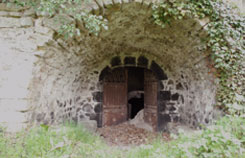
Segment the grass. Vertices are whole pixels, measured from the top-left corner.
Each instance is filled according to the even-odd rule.
[[[176,139],[170,142],[163,142],[161,136],[151,144],[138,146],[123,150],[119,148],[107,146],[100,137],[87,131],[81,126],[77,126],[73,124],[67,124],[57,127],[49,127],[44,125],[30,129],[30,130],[17,133],[13,136],[8,134],[5,132],[0,132],[0,158],[231,158],[245,158],[245,126],[244,128],[245,118],[230,118],[226,117],[214,126],[201,131],[197,134],[193,134],[192,136],[187,136],[183,133]]]
[[[9,135],[4,132],[0,133],[0,158],[71,158],[112,158],[120,156],[120,152],[116,150],[111,151],[100,138],[96,135],[90,133],[81,126],[76,126],[72,124],[67,124],[57,128],[49,128],[48,126],[44,126],[33,128],[28,131],[23,131],[18,133],[14,136]]]

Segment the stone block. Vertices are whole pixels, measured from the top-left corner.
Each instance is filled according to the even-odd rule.
[[[179,82],[176,86],[176,89],[179,90],[184,90],[184,88],[182,84],[180,83]]]
[[[130,65],[131,66],[136,64],[136,58],[134,57],[126,57],[124,60],[124,64],[126,65]]]
[[[20,19],[20,22],[22,27],[33,26],[33,22],[31,17],[24,17]]]
[[[104,68],[101,72],[99,77],[99,81],[102,81],[107,74],[111,72],[111,70],[108,66]]]
[[[33,23],[32,18],[28,17],[20,18],[21,19],[17,18],[3,17],[0,17],[0,28],[4,28],[19,27],[24,27],[33,26]]]
[[[85,104],[82,109],[84,112],[91,113],[93,109],[92,105],[89,104]]]
[[[155,73],[158,77],[159,80],[167,80],[168,79],[167,75],[163,72],[162,68],[154,61],[152,61],[150,69],[154,72],[155,72]]]
[[[20,12],[9,12],[8,16],[15,17],[21,17],[22,15],[22,13]]]
[[[91,114],[89,119],[91,120],[95,120],[97,123],[97,127],[102,127],[102,113],[94,113],[96,114]]]
[[[0,16],[7,16],[8,14],[8,12],[4,11],[0,11]]]
[[[23,14],[25,16],[30,16],[35,15],[35,13],[34,9],[30,9],[26,10]]]
[[[158,118],[159,116],[158,120],[159,128],[158,126],[159,129],[157,130],[163,131],[161,130],[166,130],[168,122],[172,121],[171,120],[171,118],[169,114],[159,114]]]
[[[0,17],[0,28],[4,28],[15,27],[21,27],[21,24],[19,19],[17,18],[2,17]]]
[[[146,67],[147,69],[148,65],[148,59],[143,56],[141,56],[138,58],[138,62],[137,65],[142,67]]]
[[[103,93],[101,92],[94,92],[92,93],[93,97],[93,100],[97,102],[102,102],[103,98]]]
[[[102,112],[102,103],[99,103],[95,105],[94,109],[95,113],[98,113]]]
[[[121,60],[119,56],[116,57],[114,57],[111,61],[111,65],[112,67],[117,66],[123,65],[122,64]]]
[[[54,31],[46,27],[39,26],[35,26],[35,30],[38,34],[39,33],[47,35],[51,35],[53,32]],[[36,25],[36,24],[35,23],[35,25]]]
[[[164,112],[166,109],[166,103],[164,102],[160,102],[158,106],[158,111],[160,112]]]
[[[171,100],[177,101],[179,99],[179,95],[180,94],[176,93],[172,95],[171,96]]]
[[[0,3],[0,10],[3,11],[20,11],[24,9],[24,8],[16,6],[17,5],[9,5],[5,3]]]
[[[164,90],[164,85],[161,81],[159,84],[159,88],[160,90]]]
[[[169,101],[171,98],[171,92],[169,91],[160,91],[160,93],[159,100],[162,101]]]

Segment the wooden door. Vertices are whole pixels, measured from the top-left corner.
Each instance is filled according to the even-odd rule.
[[[103,126],[107,126],[116,125],[123,122],[127,120],[127,70],[125,69],[121,68],[113,71],[105,77],[103,89],[104,89],[103,98]]]
[[[157,104],[158,84],[158,81],[156,77],[153,73],[153,72],[149,70],[145,70],[144,73],[144,118],[145,122],[152,126],[153,130],[157,131],[157,109],[158,111]]]

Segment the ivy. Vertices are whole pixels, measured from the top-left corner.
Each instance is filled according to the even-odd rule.
[[[245,34],[245,17],[239,14],[235,8],[228,5],[220,0],[165,0],[161,2],[153,5],[153,16],[155,23],[163,27],[163,29],[167,25],[171,25],[171,22],[175,20],[180,20],[184,18],[197,18],[201,19],[205,18],[209,18],[210,21],[205,28],[208,34],[206,41],[207,49],[211,50],[212,54],[211,55],[214,62],[217,70],[217,74],[216,75],[219,79],[219,85],[217,93],[217,105],[224,108],[227,113],[238,114],[243,114],[245,111],[245,87],[244,89],[245,81],[245,44],[244,40]]]
[[[107,30],[107,20],[102,17],[103,16],[92,15],[88,9],[83,7],[89,2],[86,0],[24,0],[26,1],[20,0],[3,0],[3,2],[8,4],[9,5],[16,5],[20,7],[25,7],[34,9],[36,12],[42,16],[47,16],[51,18],[57,14],[61,14],[68,15],[68,18],[71,18],[78,23],[80,22],[84,24],[85,28],[91,33],[98,35],[99,32],[103,29]],[[61,19],[58,21],[63,23],[58,31],[62,36],[63,34],[66,39],[68,39],[74,36],[80,36],[80,30],[76,25],[76,23],[70,23],[69,19],[66,19],[66,16]]]

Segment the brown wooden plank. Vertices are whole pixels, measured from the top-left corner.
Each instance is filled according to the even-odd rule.
[[[103,126],[107,126],[114,125],[118,124],[127,120],[127,71],[124,69],[117,69],[107,76],[105,81],[104,84],[104,91],[103,110]]]
[[[152,126],[155,131],[157,128],[157,96],[158,84],[157,80],[155,76],[151,71],[147,70],[145,70],[144,75],[144,105],[144,118],[145,122],[146,122]]]

